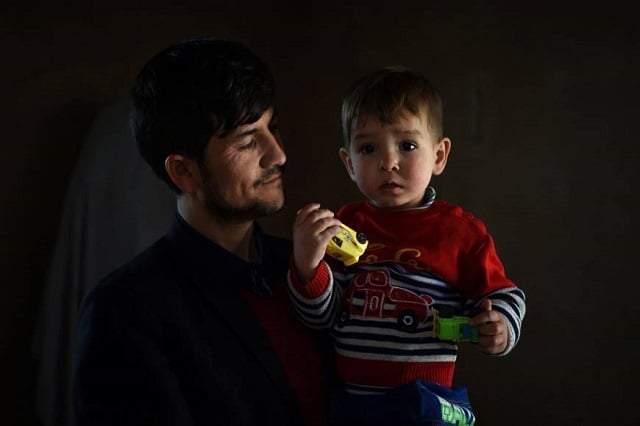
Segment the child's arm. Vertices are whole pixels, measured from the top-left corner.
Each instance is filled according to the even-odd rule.
[[[519,340],[523,321],[526,311],[526,302],[525,293],[506,277],[504,267],[497,254],[493,240],[481,223],[476,220],[481,234],[475,249],[469,251],[465,261],[460,265],[461,271],[461,282],[470,284],[460,291],[470,300],[475,301],[472,310],[480,311],[472,319],[470,323],[479,326],[479,349],[483,352],[494,355],[506,355],[516,346]]]
[[[313,278],[320,263],[324,258],[326,246],[330,238],[340,232],[340,221],[334,217],[334,213],[327,209],[321,209],[319,204],[308,204],[299,211],[293,226],[293,254],[297,277],[304,282]]]
[[[506,355],[514,348],[519,340],[522,324],[526,310],[525,294],[522,290],[516,287],[500,289],[481,299],[479,305],[480,312],[470,319],[470,325],[478,326],[479,348],[482,352],[493,355]]]
[[[497,311],[492,309],[492,304],[491,299],[484,299],[481,305],[481,312],[470,319],[469,324],[478,328],[478,344],[482,352],[493,355],[502,354],[506,349],[509,341],[508,334],[508,330],[505,321],[504,316]]]
[[[298,315],[304,324],[313,329],[325,329],[331,327],[341,299],[342,292],[340,286],[334,284],[332,271],[323,259],[327,242],[340,228],[340,222],[334,218],[331,211],[319,208],[319,204],[309,204],[299,211],[293,226],[294,248],[288,278],[289,294]]]

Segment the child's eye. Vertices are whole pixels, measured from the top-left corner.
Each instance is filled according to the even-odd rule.
[[[363,145],[359,148],[358,152],[362,154],[369,154],[375,151],[374,147],[372,145],[366,144],[364,145]]]
[[[412,151],[416,149],[417,149],[417,145],[413,142],[409,141],[405,141],[400,144],[400,149],[403,151]]]

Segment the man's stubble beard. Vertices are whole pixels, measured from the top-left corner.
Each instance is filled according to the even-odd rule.
[[[204,196],[203,200],[205,207],[210,214],[221,219],[226,222],[243,222],[249,220],[253,220],[261,217],[270,216],[280,211],[284,206],[285,196],[283,187],[280,188],[281,194],[280,200],[271,202],[257,199],[251,204],[246,206],[235,206],[221,199],[222,197],[216,196],[217,192],[214,184],[208,175],[205,175],[204,188],[205,186]],[[271,171],[253,185],[256,187],[263,185],[263,181],[267,179],[276,172]],[[280,167],[278,171],[283,171]]]

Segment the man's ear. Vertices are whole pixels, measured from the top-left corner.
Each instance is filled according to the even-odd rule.
[[[440,140],[436,146],[435,151],[435,163],[433,171],[433,175],[440,175],[444,170],[446,166],[452,143],[450,139],[445,137]]]
[[[174,184],[184,193],[194,193],[200,188],[201,180],[200,169],[193,159],[177,154],[170,154],[165,160],[164,166],[168,175]]]
[[[351,179],[355,181],[355,175],[351,158],[347,149],[343,147],[339,149],[339,155]]]

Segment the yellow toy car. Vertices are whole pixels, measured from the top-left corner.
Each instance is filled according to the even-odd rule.
[[[326,253],[332,257],[344,263],[345,266],[349,266],[356,263],[361,255],[366,251],[368,245],[368,241],[364,233],[355,231],[342,223],[341,227],[341,231],[330,239],[326,248]]]

